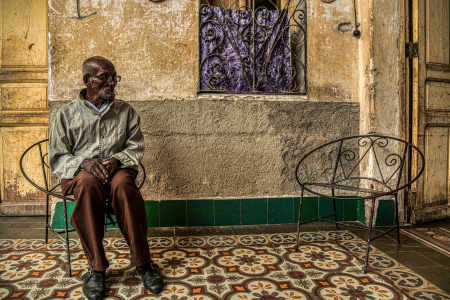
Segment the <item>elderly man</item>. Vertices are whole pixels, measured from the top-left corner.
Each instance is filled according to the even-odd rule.
[[[65,195],[74,194],[76,205],[69,223],[77,230],[91,269],[86,273],[83,291],[88,299],[102,299],[105,288],[105,274],[108,264],[102,242],[104,236],[105,198],[110,198],[121,231],[129,245],[131,256],[131,262],[142,279],[145,287],[153,293],[160,293],[163,288],[163,282],[158,266],[151,261],[147,239],[147,227],[144,201],[135,183],[139,163],[143,156],[144,142],[140,127],[140,118],[133,108],[124,101],[116,100],[114,89],[121,78],[117,75],[113,64],[103,57],[95,56],[86,60],[82,65],[83,78],[86,88],[81,90],[79,98],[61,107],[56,114],[51,128],[49,147],[49,162],[53,171],[61,180],[61,185]]]

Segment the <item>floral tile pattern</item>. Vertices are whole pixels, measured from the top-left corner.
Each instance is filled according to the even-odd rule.
[[[301,234],[300,251],[295,250],[295,233],[248,235],[166,237],[149,238],[153,261],[160,266],[166,281],[166,287],[160,295],[153,295],[144,289],[134,269],[129,268],[130,259],[127,245],[123,239],[111,238],[105,239],[104,243],[110,265],[107,275],[107,287],[106,299],[208,300],[213,299],[242,300],[326,299],[334,300],[419,299],[450,299],[450,296],[423,278],[375,248],[371,248],[370,269],[366,275],[362,271],[366,243],[348,231],[331,231],[327,232],[306,232]],[[47,246],[43,240],[12,240],[0,240],[0,299],[83,299],[81,275],[87,270],[87,261],[77,239],[71,240],[73,277],[67,277],[64,243],[59,240],[51,240]]]

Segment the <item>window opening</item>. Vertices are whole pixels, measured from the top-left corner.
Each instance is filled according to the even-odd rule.
[[[305,94],[306,90],[306,0],[202,0],[200,8],[199,33],[199,63],[200,69],[199,92],[248,93]]]
[[[280,5],[279,7],[278,1],[262,0],[255,0],[254,3],[254,9],[265,8],[269,10],[275,10],[279,9]]]

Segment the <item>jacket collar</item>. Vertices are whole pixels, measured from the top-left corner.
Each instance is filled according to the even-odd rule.
[[[101,111],[93,107],[93,106],[85,97],[87,89],[85,88],[81,90],[80,91],[78,101],[83,107],[88,109],[91,112],[97,115],[101,115],[102,116],[108,112],[113,105],[114,101],[111,101],[106,104],[107,106],[106,108]]]

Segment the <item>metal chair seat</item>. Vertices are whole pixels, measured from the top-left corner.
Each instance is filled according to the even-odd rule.
[[[397,233],[397,243],[400,244],[399,218],[398,203],[399,193],[406,188],[411,186],[421,175],[424,169],[424,156],[418,148],[408,142],[398,138],[374,134],[352,136],[330,141],[315,148],[304,155],[297,164],[295,176],[301,191],[297,224],[297,233],[296,246],[299,250],[299,241],[300,225],[316,221],[331,221],[335,223],[338,230],[340,225],[356,225],[339,221],[336,209],[336,200],[342,201],[357,200],[370,200],[372,204],[369,215],[369,221],[367,226],[355,226],[367,230],[367,246],[365,259],[364,272],[367,272],[369,259],[370,243],[374,240],[396,229]],[[306,221],[302,220],[302,207],[305,193],[316,196],[332,199],[334,214],[323,216]],[[395,225],[386,230],[375,228],[373,224],[376,202],[387,198],[393,198],[395,206]],[[407,162],[417,162],[417,173],[406,177],[405,166]],[[379,234],[373,235],[374,231]]]
[[[68,275],[72,276],[71,267],[70,251],[69,242],[69,233],[76,230],[69,228],[68,220],[67,205],[68,201],[73,202],[76,200],[72,197],[63,195],[61,191],[57,190],[61,187],[59,181],[52,186],[50,182],[51,175],[49,165],[47,161],[48,157],[48,152],[46,152],[48,148],[48,139],[44,139],[33,144],[26,149],[20,157],[19,166],[22,174],[29,183],[46,195],[46,215],[45,232],[45,243],[48,244],[48,234],[49,230],[55,233],[60,238],[64,240],[66,249],[68,269]],[[49,222],[50,217],[49,208],[49,203],[51,197],[52,197],[62,200],[64,205],[64,224],[65,228],[60,230],[52,228]],[[24,164],[24,159],[29,156],[37,147],[42,171],[42,176],[39,178],[30,178],[29,174],[25,171]],[[108,225],[116,225],[116,221],[113,219],[114,212],[112,208],[110,199],[106,197],[105,210],[105,232]],[[137,180],[137,186],[140,190],[144,183],[146,178],[146,172],[144,166],[140,162],[140,171]]]

